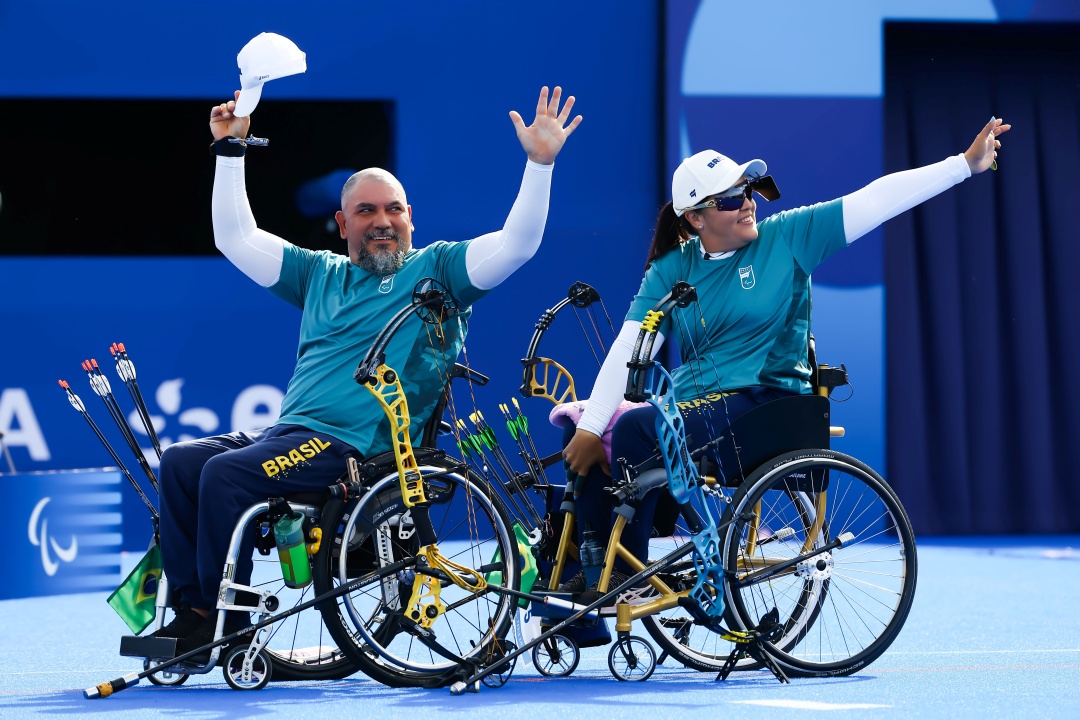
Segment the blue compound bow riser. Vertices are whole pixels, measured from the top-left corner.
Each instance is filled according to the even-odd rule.
[[[662,366],[650,359],[655,338],[667,313],[677,307],[685,308],[696,299],[696,289],[681,281],[645,316],[630,362],[626,399],[637,402],[646,401],[658,410],[655,425],[659,448],[667,472],[669,491],[680,505],[688,504],[696,511],[697,521],[691,529],[694,546],[693,560],[698,578],[687,599],[695,604],[696,615],[712,624],[719,624],[724,611],[723,575],[719,536],[716,521],[706,503],[699,473],[691,460],[686,438],[684,419],[677,409],[673,378]]]

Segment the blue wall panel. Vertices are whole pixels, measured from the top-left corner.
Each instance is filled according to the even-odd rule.
[[[139,98],[226,98],[238,84],[237,51],[259,31],[275,31],[293,39],[308,55],[308,73],[270,82],[252,122],[257,135],[260,111],[277,103],[308,99],[388,100],[395,109],[394,171],[406,187],[417,227],[414,243],[466,239],[501,227],[516,194],[525,160],[506,113],[514,108],[530,119],[540,85],[560,84],[579,98],[575,110],[586,118],[557,161],[545,242],[534,259],[476,308],[468,345],[470,362],[494,380],[478,401],[490,415],[516,392],[523,356],[537,316],[560,299],[572,281],[585,280],[599,287],[620,319],[637,285],[658,201],[658,5],[654,0],[600,1],[575,7],[573,23],[561,17],[540,17],[529,7],[491,1],[409,4],[390,2],[139,3],[115,0],[88,5],[78,2],[0,3],[0,65],[20,70],[0,75],[0,97],[86,97],[131,98],[131,116],[117,119],[117,140],[143,142],[150,158],[155,141],[152,119],[139,117]],[[77,365],[90,354],[102,361],[113,341],[128,343],[150,404],[160,388],[169,409],[150,409],[167,419],[166,436],[197,435],[205,426],[228,431],[237,398],[254,385],[285,388],[295,356],[298,314],[257,287],[222,260],[0,259],[0,322],[9,352],[0,354],[0,386],[10,411],[0,416],[18,470],[99,465],[109,460],[55,383],[66,376],[101,422],[107,419]],[[26,398],[42,430],[49,453],[32,456],[12,407],[24,408]],[[296,134],[320,133],[327,143],[351,131],[330,117],[313,117]],[[587,345],[576,336],[552,355],[588,356]],[[153,182],[153,165],[134,163],[131,182]],[[596,364],[590,358],[582,385],[590,387]],[[291,139],[279,134],[266,152]],[[191,162],[207,163],[201,146]],[[111,363],[102,363],[120,391]],[[3,237],[0,242],[27,242],[32,239]],[[183,197],[169,200],[183,212]],[[539,409],[534,425],[546,424]],[[127,151],[115,161],[130,162]]]
[[[477,398],[487,414],[516,393],[522,357],[536,318],[580,278],[599,287],[617,326],[638,283],[657,206],[668,198],[670,172],[687,151],[710,146],[734,156],[766,158],[784,193],[780,206],[814,202],[851,191],[881,173],[881,23],[914,18],[980,22],[1079,19],[1075,2],[968,0],[953,2],[835,0],[810,4],[795,0],[752,6],[713,2],[669,2],[663,7],[654,0],[600,0],[575,6],[572,18],[537,15],[534,8],[489,0],[454,3],[338,2],[138,2],[111,0],[90,4],[69,1],[0,4],[0,98],[130,98],[130,115],[116,119],[117,163],[132,162],[132,183],[153,182],[154,131],[153,120],[139,115],[139,98],[225,98],[238,83],[235,55],[247,40],[265,29],[287,35],[308,53],[308,73],[268,84],[264,104],[311,99],[386,100],[395,112],[394,170],[406,185],[418,229],[416,243],[469,238],[500,226],[514,198],[524,162],[506,111],[530,113],[540,84],[560,83],[577,96],[585,121],[557,162],[545,243],[532,261],[477,308],[468,344],[470,362],[494,380]],[[98,466],[109,460],[55,384],[68,378],[100,421],[106,419],[77,366],[87,355],[103,360],[110,342],[125,341],[139,366],[142,387],[169,438],[234,428],[234,410],[254,422],[286,384],[295,354],[298,314],[253,285],[223,260],[97,260],[45,257],[0,261],[0,422],[19,470]],[[880,304],[859,294],[880,292],[880,237],[874,233],[821,269],[815,319],[825,359],[847,362],[859,383],[856,398],[843,411],[881,419],[884,350],[879,343]],[[570,331],[547,353],[580,364],[582,392],[586,394],[596,367],[584,344]],[[294,132],[333,138],[351,131],[330,117],[315,117]],[[547,409],[526,406],[549,451],[555,439],[541,419]],[[868,459],[882,456],[883,436],[875,430],[864,452]],[[666,26],[666,57],[659,56],[661,28]],[[0,243],[27,243],[33,239],[0,236]],[[45,445],[29,440],[35,422]],[[54,142],[78,142],[78,127],[68,136]],[[823,51],[839,43],[839,59]],[[206,163],[200,147],[191,162]],[[734,21],[754,31],[734,31]]]

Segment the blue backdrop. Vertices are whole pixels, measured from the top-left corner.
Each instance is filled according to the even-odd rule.
[[[238,83],[236,51],[261,30],[290,36],[308,55],[308,73],[269,83],[262,102],[358,99],[392,103],[394,126],[393,168],[407,188],[419,231],[415,242],[467,239],[500,226],[517,190],[524,159],[506,115],[511,108],[530,114],[540,85],[558,83],[577,96],[584,122],[558,160],[545,242],[535,259],[477,308],[468,342],[471,364],[494,378],[479,400],[486,413],[515,394],[533,321],[578,278],[598,286],[617,325],[636,289],[657,206],[668,197],[670,172],[681,157],[710,145],[737,158],[765,157],[783,189],[782,208],[839,196],[882,174],[883,23],[915,19],[979,22],[1079,19],[1074,3],[1037,0],[776,2],[733,10],[731,3],[597,0],[575,6],[571,17],[492,0],[414,5],[386,2],[136,2],[113,0],[89,4],[65,1],[0,5],[0,98],[130,98],[129,115],[117,119],[116,138],[146,152],[118,151],[114,162],[132,164],[131,182],[144,184],[168,169],[153,165],[153,119],[139,116],[140,98],[225,98]],[[96,356],[121,391],[105,352],[115,340],[127,343],[139,369],[142,388],[168,439],[247,426],[271,416],[294,362],[298,315],[257,288],[222,259],[95,259],[50,257],[46,246],[37,258],[0,259],[0,324],[6,352],[0,354],[0,425],[19,471],[98,466],[109,461],[83,420],[69,407],[55,381],[68,378],[99,420],[105,419],[77,364]],[[837,410],[836,421],[850,429],[842,447],[879,468],[885,466],[883,303],[880,234],[873,233],[816,275],[815,329],[823,362],[849,364],[858,393]],[[568,331],[546,351],[580,364],[586,391],[596,366],[584,342]],[[554,450],[556,434],[545,431],[542,408],[530,411],[544,450]],[[295,133],[348,133],[319,119]],[[0,243],[35,246],[34,237],[1,237]],[[4,175],[0,158],[0,192],[20,179]],[[192,162],[206,163],[203,147],[193,149]],[[55,141],[77,142],[78,127]],[[186,198],[169,198],[170,206],[182,209]],[[87,237],[86,243],[108,243],[108,237]]]

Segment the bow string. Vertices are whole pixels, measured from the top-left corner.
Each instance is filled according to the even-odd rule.
[[[543,313],[537,322],[525,357],[521,361],[524,366],[523,379],[520,391],[525,398],[536,397],[546,398],[556,405],[578,400],[573,376],[562,364],[551,358],[538,355],[541,339],[551,326],[557,315],[567,307],[573,308],[590,350],[599,367],[607,351],[594,311],[594,305],[598,304],[612,336],[615,335],[614,327],[601,297],[597,290],[586,283],[578,281],[571,285],[565,298]],[[586,328],[581,316],[583,310],[587,312],[592,334]]]
[[[667,471],[669,491],[679,504],[693,508],[693,520],[689,519],[694,547],[693,557],[697,578],[695,584],[688,594],[712,626],[717,626],[724,613],[723,567],[716,519],[705,501],[702,478],[692,460],[685,431],[685,421],[677,407],[674,380],[665,368],[651,357],[656,337],[665,318],[677,308],[686,308],[697,300],[696,288],[681,280],[647,313],[635,342],[630,363],[625,398],[633,402],[647,402],[657,409],[655,424],[659,451]]]

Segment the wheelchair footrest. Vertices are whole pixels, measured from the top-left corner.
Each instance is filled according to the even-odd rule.
[[[176,657],[178,638],[127,636],[122,636],[120,647],[120,656],[167,659]]]
[[[544,591],[532,593],[542,597],[543,601],[536,600],[532,601],[532,614],[544,620],[559,620],[569,618],[588,606],[573,602],[573,594],[568,592]],[[599,610],[592,610],[577,621],[586,625],[595,625],[599,618]]]

